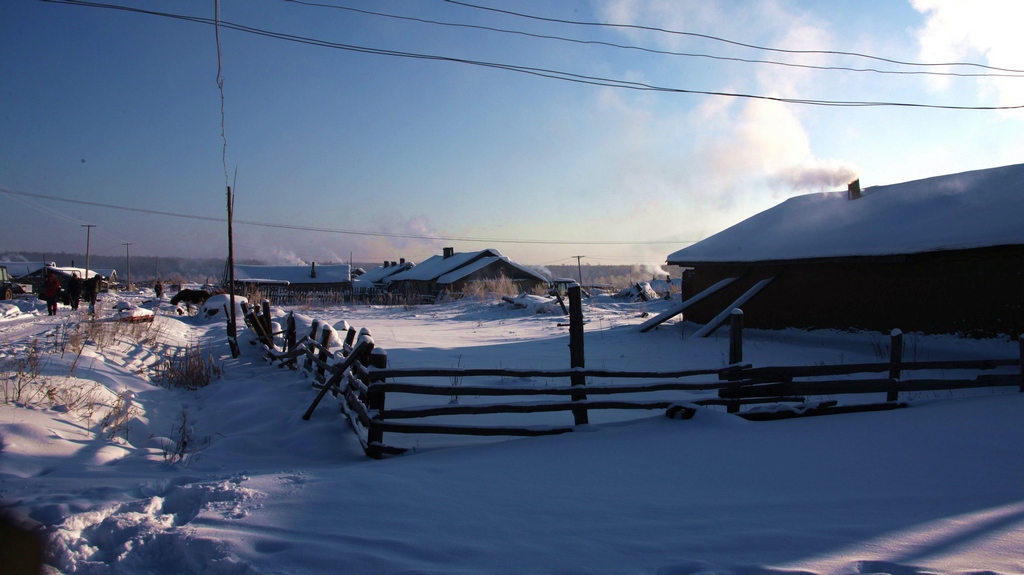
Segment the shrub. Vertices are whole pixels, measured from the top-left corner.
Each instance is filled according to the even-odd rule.
[[[478,300],[483,300],[489,297],[499,298],[503,296],[515,297],[519,295],[520,291],[518,286],[509,278],[503,276],[499,278],[469,281],[463,288],[462,291],[464,297],[469,297]]]
[[[170,357],[157,366],[158,380],[168,387],[192,390],[197,390],[210,384],[212,380],[221,376],[223,372],[222,368],[216,364],[211,353],[204,354],[199,343],[178,350]]]

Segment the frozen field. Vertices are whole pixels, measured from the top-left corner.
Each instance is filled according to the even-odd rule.
[[[334,398],[328,396],[308,422],[300,418],[316,394],[301,373],[269,366],[244,336],[239,359],[228,354],[223,319],[179,318],[164,303],[154,323],[100,332],[66,309],[49,318],[41,301],[0,302],[0,357],[8,386],[0,412],[0,496],[12,515],[46,534],[48,570],[65,573],[371,573],[642,574],[659,575],[809,573],[818,575],[1024,573],[1024,396],[1008,388],[908,395],[908,410],[753,423],[708,407],[687,421],[670,420],[661,412],[634,412],[630,417],[594,415],[583,433],[528,439],[475,439],[387,434],[386,442],[413,448],[407,455],[376,461],[366,458]],[[295,310],[301,317],[368,328],[394,367],[569,368],[565,316],[476,301],[409,308],[347,307]],[[673,370],[724,366],[728,357],[728,338],[685,339],[696,327],[671,321],[655,332],[638,333],[642,312],[657,313],[667,302],[636,304],[596,298],[585,304],[587,366],[612,370]],[[869,333],[747,331],[745,360],[757,366],[878,361],[885,335]],[[1016,341],[906,335],[907,360],[1018,357]],[[223,375],[198,392],[157,386],[160,358],[189,344],[212,354]],[[15,367],[26,367],[36,341],[38,378],[20,380]],[[100,315],[109,318],[117,298],[107,298]],[[145,306],[142,295],[125,298]]]

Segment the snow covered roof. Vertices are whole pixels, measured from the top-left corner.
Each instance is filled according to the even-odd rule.
[[[235,281],[253,283],[282,283],[286,282],[290,284],[345,283],[351,281],[351,267],[347,264],[336,264],[332,265],[300,265],[286,266],[260,265],[234,265]],[[311,272],[315,269],[315,277],[311,277]]]
[[[441,284],[449,284],[465,277],[498,261],[502,261],[511,266],[536,277],[540,280],[547,281],[545,277],[534,271],[503,256],[497,249],[486,249],[476,252],[466,252],[454,253],[446,258],[442,256],[435,255],[411,269],[394,275],[387,279],[391,282],[406,281],[431,281]]]
[[[40,262],[14,261],[0,261],[0,265],[5,266],[11,276],[16,278],[31,274],[49,265],[51,262],[38,261]]]
[[[449,273],[481,257],[503,257],[496,249],[487,249],[477,252],[463,252],[455,253],[447,258],[436,254],[413,268],[390,277],[390,281],[433,281],[441,276]]]
[[[390,280],[390,277],[396,274],[412,268],[416,265],[410,261],[404,263],[386,266],[378,266],[359,276],[359,281],[373,283],[382,283]]]
[[[56,266],[45,263],[37,262],[11,262],[12,266],[0,261],[0,265],[7,266],[7,272],[13,277],[23,277],[37,273],[44,268],[55,274],[70,277],[77,273],[79,277],[86,279],[85,267],[61,266]],[[110,269],[100,269],[92,268],[89,276],[98,274],[106,278],[114,277],[117,271]]]
[[[844,257],[896,255],[1008,245],[1024,244],[1024,227],[1020,222],[1020,214],[1024,212],[1024,164],[1020,164],[917,180],[904,183],[866,188],[859,199],[847,199],[847,192],[825,192],[794,197],[691,246],[672,253],[667,259],[669,264],[732,263]]]

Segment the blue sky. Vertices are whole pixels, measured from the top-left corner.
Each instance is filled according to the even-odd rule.
[[[899,107],[822,107],[696,94],[641,91],[574,83],[459,63],[374,55],[301,44],[221,29],[228,178],[236,181],[236,219],[275,225],[235,225],[236,256],[272,262],[422,260],[450,244],[460,251],[493,247],[526,264],[597,263],[662,263],[668,254],[796,194],[845,188],[846,180],[858,175],[865,187],[1024,161],[1024,115],[1019,111],[948,110]],[[91,253],[119,254],[130,241],[133,255],[226,256],[226,224],[140,212],[144,210],[224,218],[225,182],[214,26],[164,17],[34,0],[11,0],[0,4],[0,187],[27,195],[0,194],[0,251],[85,251],[85,224],[93,224]],[[220,0],[222,21],[336,43],[548,69],[691,90],[809,99],[975,106],[1024,106],[1024,77],[962,77],[821,70],[660,54],[396,19],[282,0]],[[709,35],[767,47],[855,52],[910,62],[970,62],[1024,71],[1024,45],[1014,27],[1024,16],[1019,1],[796,1],[575,0],[566,2],[473,0],[469,3],[555,19],[648,26]],[[320,0],[324,3],[408,17],[715,56],[902,71],[923,69],[846,56],[784,54],[635,28],[582,26],[534,20],[436,0]],[[149,1],[137,7],[213,19],[215,0]],[[42,196],[121,206],[134,211],[57,201]],[[979,73],[981,67],[929,68],[931,71]],[[363,232],[367,235],[299,230],[291,227]]]

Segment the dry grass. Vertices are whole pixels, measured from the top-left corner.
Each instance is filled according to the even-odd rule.
[[[471,298],[475,300],[482,301],[488,299],[499,299],[503,296],[517,297],[520,293],[520,289],[512,280],[506,277],[494,278],[496,279],[477,280],[469,282],[463,287],[462,291],[463,297]]]
[[[197,343],[177,350],[157,366],[157,381],[168,387],[190,390],[196,390],[207,386],[215,379],[221,377],[224,369],[217,365],[211,353],[203,353],[201,344]]]
[[[101,421],[101,427],[106,433],[108,439],[112,440],[121,434],[127,442],[129,430],[129,425],[132,420],[141,414],[141,410],[133,404],[134,393],[126,389],[116,395],[114,403],[108,413]]]
[[[36,384],[39,379],[45,363],[40,348],[38,340],[33,340],[23,353],[18,353],[6,358],[0,366],[0,376],[4,403],[15,402],[29,402],[38,392]]]

